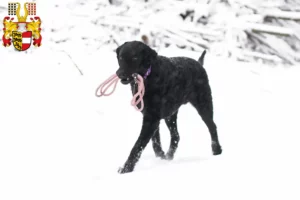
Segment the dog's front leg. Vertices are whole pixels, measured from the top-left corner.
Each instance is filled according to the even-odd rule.
[[[132,172],[142,153],[148,143],[155,132],[158,128],[160,120],[160,119],[145,115],[143,119],[143,123],[142,127],[141,132],[134,146],[133,147],[127,160],[125,163],[123,168],[120,168],[118,172],[122,174],[125,173]]]

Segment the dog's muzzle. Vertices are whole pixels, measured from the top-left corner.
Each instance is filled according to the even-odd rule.
[[[137,83],[138,79],[138,74],[137,73],[133,73],[132,76],[128,77],[129,78],[124,78],[120,79],[122,84],[126,84],[133,83],[131,82]]]
[[[133,81],[133,77],[129,77],[127,78],[122,78],[120,79],[121,83],[126,85],[127,84],[131,83]]]

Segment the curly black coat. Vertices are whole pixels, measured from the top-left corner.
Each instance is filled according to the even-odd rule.
[[[116,73],[123,84],[130,84],[133,93],[136,93],[136,85],[133,80],[132,74],[137,73],[143,76],[151,66],[151,73],[144,79],[145,90],[145,94],[143,98],[144,102],[144,109],[141,111],[143,115],[143,123],[140,135],[132,149],[128,158],[123,167],[119,169],[119,173],[123,173],[132,172],[142,153],[151,138],[155,155],[163,159],[173,159],[175,153],[178,146],[179,138],[179,134],[177,128],[177,117],[178,111],[181,105],[189,103],[196,109],[207,126],[211,136],[212,144],[212,150],[214,155],[218,155],[222,153],[222,149],[219,143],[217,132],[217,128],[213,120],[213,105],[211,91],[207,74],[203,66],[203,62],[206,51],[203,52],[198,61],[185,57],[173,57],[169,58],[157,55],[156,51],[143,43],[138,41],[126,42],[120,46],[116,50],[119,67]],[[165,154],[161,146],[159,130],[160,119],[164,119],[166,124],[170,131],[171,135],[171,142],[168,152]]]

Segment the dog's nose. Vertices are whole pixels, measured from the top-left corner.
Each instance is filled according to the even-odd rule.
[[[117,73],[117,75],[120,79],[124,79],[127,78],[125,74],[123,74],[125,73],[120,70],[117,70],[116,75]]]

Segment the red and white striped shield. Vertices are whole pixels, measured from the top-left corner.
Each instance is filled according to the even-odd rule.
[[[32,40],[32,32],[30,31],[23,32],[17,31],[13,31],[12,34],[13,44],[16,49],[20,51],[24,51],[30,48]]]

